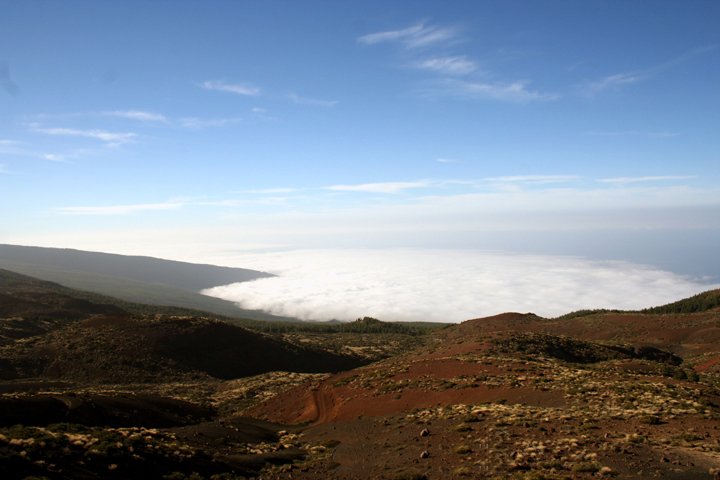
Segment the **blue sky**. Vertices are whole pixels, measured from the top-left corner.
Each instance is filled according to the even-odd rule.
[[[637,262],[681,273],[720,278],[720,262],[713,253],[720,240],[720,8],[716,1],[534,1],[192,2],[0,1],[0,242],[84,248],[194,260],[212,257],[207,252],[316,248],[422,248],[503,250]]]

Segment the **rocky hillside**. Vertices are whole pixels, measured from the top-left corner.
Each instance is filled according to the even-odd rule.
[[[435,332],[434,341],[409,353],[297,387],[252,407],[247,413],[273,422],[309,424],[302,439],[310,448],[331,445],[310,458],[302,468],[269,478],[298,479],[325,478],[450,479],[460,478],[563,479],[606,478],[713,479],[720,468],[720,380],[712,362],[720,353],[719,312],[682,314],[596,313],[566,320],[546,319],[530,314],[510,313],[466,322]]]

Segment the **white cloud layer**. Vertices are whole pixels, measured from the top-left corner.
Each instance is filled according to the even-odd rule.
[[[624,262],[599,262],[577,257],[526,255],[472,251],[385,249],[381,250],[313,250],[245,255],[228,259],[225,263],[272,272],[276,277],[212,288],[202,293],[236,302],[240,307],[307,319],[326,320],[335,319],[350,320],[367,315],[389,321],[422,321],[455,322],[509,311],[532,312],[545,316],[555,316],[585,308],[638,309],[667,303],[718,286],[704,285],[689,278],[660,270]]]

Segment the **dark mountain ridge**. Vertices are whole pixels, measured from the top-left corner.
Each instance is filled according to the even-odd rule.
[[[120,277],[141,282],[155,283],[186,290],[197,291],[221,285],[270,277],[274,275],[254,270],[174,261],[144,256],[131,256],[67,249],[6,245],[0,245],[0,266],[13,263],[18,265],[39,266],[50,269],[84,272],[92,274]]]
[[[173,306],[204,311],[229,317],[241,317],[259,320],[294,320],[252,310],[243,310],[231,302],[201,294],[201,290],[216,286],[270,277],[273,275],[253,270],[173,261],[149,257],[120,255],[67,249],[6,245],[0,245],[0,268],[60,284],[75,289],[107,295],[127,301],[152,305]]]

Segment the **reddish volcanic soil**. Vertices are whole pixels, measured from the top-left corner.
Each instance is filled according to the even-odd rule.
[[[544,319],[532,314],[506,313],[420,334],[420,330],[397,333],[397,326],[363,318],[360,335],[333,336],[293,334],[293,344],[208,318],[145,314],[129,315],[115,307],[76,300],[68,290],[0,272],[5,281],[0,297],[0,361],[0,401],[0,470],[7,478],[90,479],[164,478],[208,480],[272,479],[405,480],[486,479],[542,480],[621,479],[720,480],[720,310],[720,290],[657,309],[664,312],[707,308],[703,313],[680,314],[580,312],[556,319]],[[333,353],[342,350],[402,353],[371,364],[370,359]],[[388,350],[377,345],[399,345]]]
[[[313,454],[303,463],[267,471],[262,479],[425,479],[478,478],[557,479],[608,478],[714,479],[720,464],[720,380],[707,375],[693,380],[693,362],[677,366],[671,355],[654,359],[617,357],[598,362],[593,355],[612,350],[591,341],[602,340],[626,345],[624,351],[635,352],[642,345],[663,347],[697,360],[697,371],[713,370],[720,362],[720,356],[695,355],[720,350],[715,337],[718,313],[687,315],[646,315],[606,314],[556,321],[520,314],[507,314],[472,321],[438,332],[434,341],[413,352],[327,378],[311,385],[294,388],[252,408],[247,414],[276,423],[302,426],[302,439]],[[569,363],[551,355],[557,345],[567,345],[566,336],[584,340],[571,344],[580,363]],[[534,347],[546,340],[547,348],[525,351],[528,337]]]
[[[391,376],[393,381],[410,386],[397,391],[384,393],[382,388],[365,388],[347,385],[343,381],[352,378],[352,373],[345,373],[333,376],[308,390],[307,386],[298,387],[281,396],[260,405],[248,413],[253,416],[281,424],[321,423],[352,420],[364,416],[378,416],[391,415],[423,408],[432,408],[446,405],[497,402],[514,403],[550,407],[561,407],[564,403],[562,391],[543,391],[529,387],[511,388],[470,384],[464,388],[449,387],[439,390],[433,388],[438,380],[447,380],[500,372],[497,367],[483,365],[455,360],[445,359],[441,360],[423,360],[411,363],[405,372]],[[422,382],[428,384],[427,388],[410,387]],[[371,375],[381,369],[374,369],[362,372]]]

